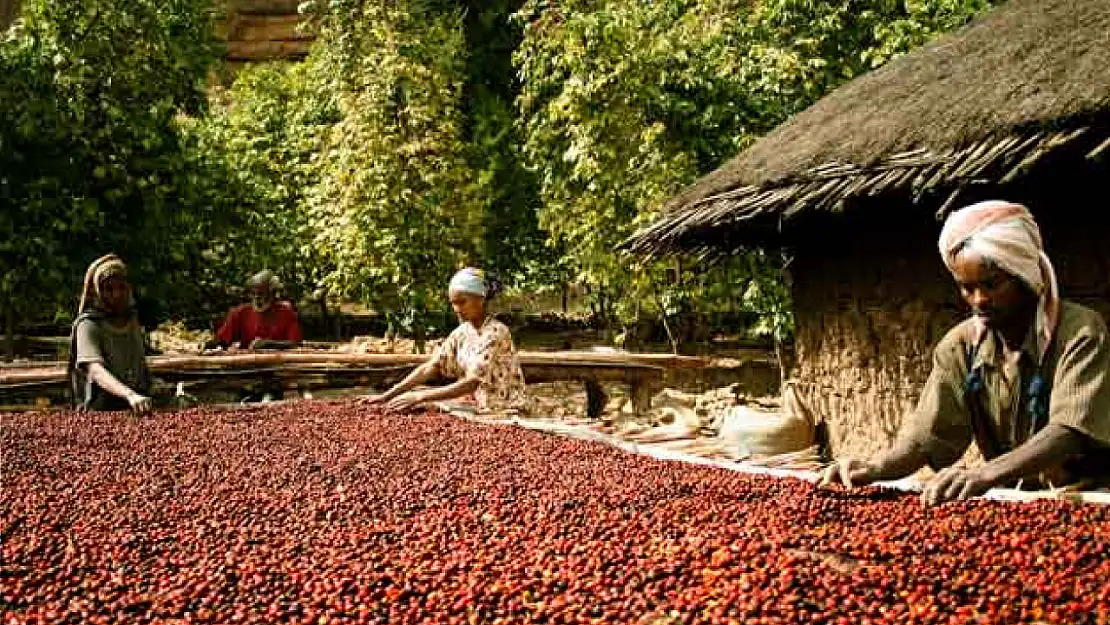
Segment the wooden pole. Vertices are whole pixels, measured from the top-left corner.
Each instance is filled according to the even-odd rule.
[[[235,354],[210,356],[155,356],[147,360],[154,373],[165,372],[199,370],[212,373],[222,370],[231,373],[249,375],[248,369],[292,366],[343,367],[391,367],[419,365],[427,359],[427,355],[411,354],[357,354],[337,352],[285,352]],[[700,357],[665,354],[573,352],[519,352],[518,357],[523,367],[540,375],[545,366],[563,369],[580,364],[585,372],[590,370],[590,365],[619,369],[623,367],[630,370],[651,367],[679,369],[730,368],[745,366],[745,362],[770,362],[769,354],[764,350],[753,350],[750,358],[721,361]],[[45,382],[65,379],[65,362],[50,362],[24,367],[0,368],[0,385]],[[591,375],[601,375],[592,370]]]

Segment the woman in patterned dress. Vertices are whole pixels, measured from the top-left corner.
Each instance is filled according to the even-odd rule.
[[[500,290],[500,284],[480,269],[464,268],[452,278],[448,291],[450,302],[461,323],[436,350],[431,358],[384,394],[367,396],[366,402],[370,404],[384,404],[387,409],[400,410],[472,396],[479,413],[520,413],[526,410],[524,380],[508,327],[494,318],[487,310],[487,304]],[[446,386],[412,391],[418,385],[438,377],[453,378],[454,382]]]

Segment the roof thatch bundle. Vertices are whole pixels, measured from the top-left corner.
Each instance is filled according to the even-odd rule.
[[[670,200],[661,219],[624,243],[627,250],[652,255],[680,251],[716,254],[747,243],[771,241],[799,215],[815,211],[840,212],[859,200],[901,190],[917,203],[930,196],[947,212],[963,188],[986,183],[1004,185],[1020,178],[1047,155],[1068,147],[1094,160],[1110,151],[1110,0],[1012,0],[965,27],[842,86]]]

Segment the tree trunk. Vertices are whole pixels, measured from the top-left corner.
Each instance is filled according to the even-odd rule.
[[[660,294],[657,289],[653,291],[655,297],[656,303],[659,309],[662,323],[664,329],[671,347],[672,354],[677,355],[679,350],[679,339],[674,330],[671,326],[668,319],[668,315]]]
[[[5,361],[10,362],[14,361],[15,357],[15,313],[14,306],[9,301],[5,307]]]
[[[21,0],[0,0],[0,31],[5,30],[11,25],[19,13]]]
[[[413,325],[414,347],[415,352],[419,354],[424,354],[426,349],[426,331],[425,324],[422,320],[418,320]]]
[[[671,347],[672,355],[678,355],[679,351],[679,339],[674,330],[671,326],[668,320],[668,315],[664,312],[661,317],[664,329]]]
[[[776,333],[774,337],[774,350],[780,374],[780,385],[785,384],[789,377],[792,369],[793,363],[788,361],[790,357],[782,341]]]
[[[321,325],[323,329],[324,337],[324,341],[328,340],[328,336],[330,333],[330,323],[326,292],[322,292],[319,297],[318,300],[321,312]],[[337,342],[341,340],[337,335],[335,339]]]

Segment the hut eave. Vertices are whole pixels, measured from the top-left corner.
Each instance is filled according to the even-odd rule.
[[[1110,128],[1085,124],[1069,127],[1060,124],[1054,130],[1035,128],[998,136],[991,136],[958,149],[940,150],[920,148],[896,154],[867,166],[831,161],[776,182],[763,185],[746,185],[708,196],[686,205],[672,207],[657,221],[633,235],[619,246],[626,252],[651,257],[682,253],[702,256],[727,254],[747,246],[773,244],[790,229],[800,212],[842,213],[853,200],[879,196],[897,191],[908,192],[914,202],[936,197],[944,197],[936,216],[943,219],[966,186],[988,183],[1004,185],[1019,179],[1048,154],[1083,142],[1088,160],[1100,158],[1110,151]]]

